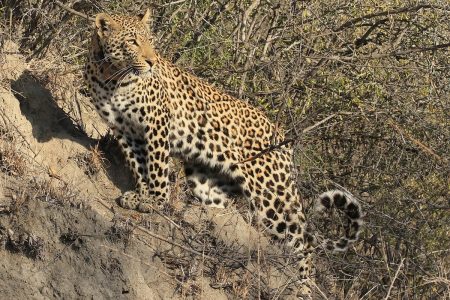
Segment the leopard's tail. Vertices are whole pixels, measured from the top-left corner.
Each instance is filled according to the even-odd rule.
[[[338,190],[333,190],[322,193],[316,201],[315,208],[316,212],[322,212],[333,209],[337,209],[343,212],[347,218],[347,222],[345,228],[345,235],[336,240],[324,239],[321,243],[324,249],[334,252],[342,252],[347,250],[350,245],[358,240],[363,224],[361,207],[358,201],[349,194]]]

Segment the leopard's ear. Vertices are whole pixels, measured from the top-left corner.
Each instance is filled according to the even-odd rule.
[[[141,18],[141,22],[149,29],[150,29],[150,25],[152,16],[151,10],[149,9],[148,8],[142,16],[142,14],[138,16]]]
[[[96,16],[95,20],[95,24],[97,29],[97,32],[100,37],[103,37],[109,35],[116,27],[117,29],[117,23],[108,15],[104,13],[101,13]]]

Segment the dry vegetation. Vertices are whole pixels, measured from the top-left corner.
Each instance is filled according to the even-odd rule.
[[[364,204],[367,226],[360,243],[343,256],[319,256],[318,282],[332,299],[450,299],[450,196],[449,192],[450,30],[450,7],[447,1],[329,1],[193,0],[165,1],[103,1],[5,0],[0,6],[0,45],[11,38],[20,44],[20,51],[32,63],[44,58],[57,63],[33,66],[37,78],[51,90],[58,90],[58,76],[74,76],[76,85],[67,88],[83,92],[80,76],[89,39],[90,21],[67,10],[63,6],[89,16],[101,11],[136,14],[149,5],[152,9],[158,50],[168,58],[219,87],[261,108],[288,131],[289,141],[295,146],[300,191],[308,203],[320,192],[330,188],[346,188]],[[219,242],[207,232],[199,232],[187,226],[180,239],[190,251],[205,253],[210,258],[203,261],[191,252],[157,252],[158,257],[175,270],[172,274],[179,283],[179,293],[184,297],[199,296],[198,278],[205,275],[215,279],[213,285],[227,290],[236,298],[255,297],[274,298],[280,295],[265,288],[265,282],[254,271],[242,268],[245,258],[233,257],[233,248],[217,253]],[[0,170],[11,177],[26,174],[25,159],[7,143],[0,143]],[[71,94],[58,93],[53,96],[80,131],[86,130],[83,118],[83,105]],[[74,158],[91,177],[104,169],[104,151],[93,145],[90,152]],[[119,220],[110,232],[112,240],[122,240],[130,234],[127,221]],[[21,252],[40,240],[28,237],[16,240],[9,238],[9,243]],[[50,197],[61,197],[52,188],[43,186],[42,190]],[[0,127],[0,140],[14,139],[9,132]],[[67,240],[77,240],[71,234]],[[176,209],[168,214],[177,215]]]

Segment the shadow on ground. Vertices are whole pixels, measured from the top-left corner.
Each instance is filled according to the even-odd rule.
[[[49,141],[54,138],[61,139],[67,139],[81,145],[88,150],[99,144],[101,150],[106,158],[105,169],[110,180],[123,192],[132,189],[134,185],[131,173],[126,165],[125,160],[115,139],[111,136],[107,135],[99,140],[92,138],[85,133],[80,126],[76,124],[66,112],[56,105],[56,103],[50,91],[40,83],[38,79],[29,71],[24,71],[19,78],[11,83],[11,87],[15,97],[19,100],[21,112],[31,124],[33,137],[40,143],[44,143]]]

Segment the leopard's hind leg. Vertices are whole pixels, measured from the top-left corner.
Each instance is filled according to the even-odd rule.
[[[193,193],[203,204],[211,207],[224,208],[228,207],[235,197],[238,197],[242,195],[242,190],[238,183],[237,183],[229,176],[220,172],[220,169],[211,167],[201,163],[192,161],[185,162],[184,167],[188,185]]]

